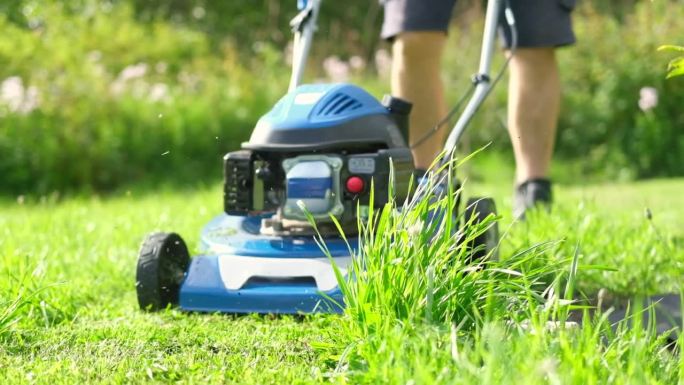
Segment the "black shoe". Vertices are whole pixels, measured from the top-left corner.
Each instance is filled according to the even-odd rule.
[[[514,218],[524,220],[526,211],[538,205],[542,205],[548,210],[552,201],[551,182],[547,179],[539,178],[526,181],[516,187],[515,192],[513,210]]]

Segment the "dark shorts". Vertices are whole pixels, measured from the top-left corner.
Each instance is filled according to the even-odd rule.
[[[510,0],[513,13],[515,17],[518,34],[518,47],[556,47],[575,43],[575,36],[572,28],[571,13],[575,5],[576,0]],[[442,31],[447,32],[456,0],[381,0],[384,4],[384,20],[381,34],[384,39],[391,39],[402,32],[415,31]],[[502,16],[500,31],[506,47],[510,46],[511,34]]]

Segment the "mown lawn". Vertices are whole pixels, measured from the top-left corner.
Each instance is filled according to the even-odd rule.
[[[0,383],[72,384],[77,383],[335,383],[653,383],[672,384],[682,378],[684,366],[676,349],[667,348],[649,330],[619,330],[613,334],[598,319],[575,330],[521,332],[501,319],[488,319],[468,331],[458,330],[457,325],[436,322],[410,326],[398,319],[394,326],[368,334],[359,333],[352,316],[273,317],[184,314],[174,310],[153,314],[142,313],[136,304],[134,280],[137,249],[145,233],[155,230],[177,230],[194,249],[200,226],[221,210],[219,185],[179,191],[131,191],[104,198],[99,197],[26,199],[22,202],[7,198],[0,203]],[[467,190],[495,195],[502,214],[501,229],[507,233],[500,250],[502,259],[542,241],[554,241],[539,251],[540,264],[567,260],[577,254],[581,265],[599,265],[616,269],[579,269],[576,285],[590,297],[603,287],[619,296],[679,290],[684,268],[684,179],[583,186],[557,186],[555,207],[551,214],[533,213],[527,222],[510,225],[510,186],[506,183],[491,185],[472,183]]]

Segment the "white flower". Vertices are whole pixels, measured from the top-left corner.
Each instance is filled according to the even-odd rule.
[[[125,67],[119,75],[118,79],[124,82],[130,80],[143,77],[147,72],[148,66],[144,63],[137,63],[139,64],[132,65]]]
[[[199,20],[204,18],[206,14],[206,10],[202,7],[201,6],[197,6],[192,9],[192,14],[195,19]]]
[[[350,68],[348,64],[336,56],[332,56],[327,58],[323,61],[323,67],[326,74],[329,79],[334,82],[346,82],[349,78],[350,72]]]
[[[145,63],[139,63],[134,65],[130,65],[124,68],[115,80],[110,84],[110,92],[116,96],[120,95],[129,90],[137,97],[143,97],[147,92],[148,87],[142,78],[148,73],[148,65]]]
[[[12,76],[4,80],[0,86],[0,99],[3,103],[7,105],[11,111],[16,111],[20,107],[23,102],[24,94],[24,89],[21,77],[16,76]]]
[[[24,87],[22,79],[17,76],[13,76],[4,80],[0,85],[0,104],[6,105],[11,112],[22,114],[27,114],[39,107],[39,91],[35,86]]]
[[[652,87],[642,87],[639,93],[640,97],[638,103],[640,109],[645,112],[650,110],[656,107],[658,103],[658,92],[656,88]]]
[[[366,64],[365,60],[361,57],[357,55],[353,56],[349,59],[349,64],[353,70],[357,71],[361,71],[366,68]]]
[[[156,83],[151,86],[149,93],[149,99],[154,102],[163,101],[168,100],[168,91],[169,87],[163,83]]]

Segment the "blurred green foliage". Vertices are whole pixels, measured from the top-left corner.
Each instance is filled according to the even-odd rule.
[[[286,89],[289,73],[286,48],[291,37],[287,21],[295,14],[295,1],[263,0],[249,2],[184,0],[76,0],[65,2],[42,0],[4,0],[0,8],[0,193],[39,193],[76,188],[103,190],[152,177],[179,181],[221,178],[220,156],[247,139],[255,122]],[[557,157],[575,162],[581,173],[625,178],[684,175],[684,114],[681,109],[684,87],[681,79],[665,80],[666,53],[655,53],[658,46],[684,36],[683,1],[584,1],[574,16],[579,44],[559,52],[564,86],[564,100],[558,139]],[[338,64],[349,67],[352,57],[366,64],[352,72],[351,81],[360,82],[378,96],[389,88],[383,69],[373,65],[378,50],[389,48],[377,39],[382,11],[376,1],[354,0],[346,2],[325,1],[308,78],[322,80],[332,76],[322,61],[331,55],[339,55]],[[452,30],[444,71],[451,100],[455,100],[477,66],[481,21],[476,11],[462,21]],[[469,133],[467,147],[474,148],[492,140],[494,150],[511,151],[504,127],[506,86],[500,86],[482,110]],[[638,104],[643,88],[654,89],[658,102],[642,110]],[[459,6],[465,9],[479,2],[463,0]]]
[[[43,192],[73,188],[108,189],[127,182],[154,175],[170,179],[221,177],[220,154],[234,148],[247,138],[256,118],[263,113],[286,85],[288,72],[279,61],[279,55],[264,47],[247,65],[238,63],[235,49],[228,44],[221,46],[219,51],[210,51],[210,45],[203,33],[162,21],[140,22],[134,18],[133,8],[126,4],[85,2],[75,11],[59,3],[45,2],[24,12],[30,26],[22,27],[0,14],[0,83],[4,78],[2,95],[6,102],[0,106],[0,190],[19,193],[28,191]],[[32,89],[39,93],[32,98]]]
[[[252,0],[248,2],[239,1],[183,0],[131,0],[139,19],[144,21],[159,20],[171,20],[205,33],[214,45],[219,45],[228,38],[242,53],[249,54],[254,48],[254,44],[261,42],[284,48],[292,39],[289,22],[296,13],[297,0]],[[319,56],[356,54],[371,58],[378,43],[378,35],[382,18],[382,9],[379,0],[354,0],[350,1],[324,1],[320,12],[315,49]]]
[[[679,1],[638,2],[621,23],[610,15],[597,13],[589,6],[584,7],[576,19],[577,36],[583,42],[562,56],[563,85],[564,103],[558,140],[558,154],[567,158],[580,157],[586,172],[598,172],[608,176],[646,177],[684,175],[684,111],[681,104],[684,99],[684,81],[666,80],[665,55],[657,52],[657,48],[664,42],[684,36],[684,24],[680,23],[684,15],[684,2]]]

